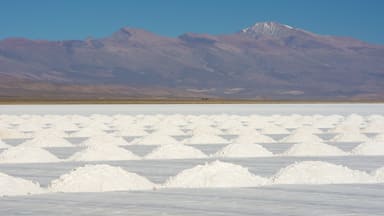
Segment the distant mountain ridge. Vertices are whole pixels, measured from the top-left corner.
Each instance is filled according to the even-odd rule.
[[[12,38],[0,40],[0,98],[90,99],[179,98],[205,98],[279,100],[354,100],[365,99],[380,100],[384,99],[384,46],[370,44],[351,38],[320,35],[275,22],[262,22],[229,35],[217,35],[186,33],[175,38],[160,36],[144,30],[126,27],[122,28],[108,37],[96,39],[52,41]]]

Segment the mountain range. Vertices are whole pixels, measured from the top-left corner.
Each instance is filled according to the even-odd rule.
[[[384,46],[371,44],[352,38],[321,35],[275,22],[262,22],[231,34],[217,35],[186,33],[176,37],[165,37],[140,29],[125,27],[105,38],[89,38],[82,40],[63,40],[59,41],[33,40],[22,38],[9,38],[0,40],[0,99],[135,99],[139,98],[150,99],[206,99],[210,98],[223,99],[280,100],[384,100]]]

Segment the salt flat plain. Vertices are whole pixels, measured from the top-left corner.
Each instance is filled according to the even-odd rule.
[[[6,105],[0,106],[0,193],[0,215],[382,215],[384,193],[384,104],[294,104],[248,105]]]

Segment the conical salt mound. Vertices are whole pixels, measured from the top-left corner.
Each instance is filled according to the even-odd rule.
[[[336,142],[361,142],[368,141],[369,139],[368,137],[358,132],[349,132],[347,133],[343,133],[336,136],[329,141]]]
[[[3,141],[0,139],[0,149],[8,148],[11,147],[11,146],[7,144]]]
[[[194,128],[192,128],[191,133],[191,135],[204,134],[220,135],[224,134],[223,133],[220,129],[209,126],[206,126],[200,125]]]
[[[79,145],[84,146],[97,146],[101,145],[106,146],[104,145],[110,146],[129,145],[129,144],[126,140],[121,137],[116,137],[109,134],[104,134],[106,133],[94,136],[93,136],[88,139],[84,141]]]
[[[348,124],[341,124],[339,125],[334,128],[329,130],[328,132],[333,133],[343,133],[358,132],[359,134],[360,130],[360,129],[358,125]]]
[[[16,146],[18,147],[12,147],[5,150],[0,154],[0,163],[39,163],[58,162],[60,161],[57,157],[46,150],[45,149],[32,147]]]
[[[269,151],[262,146],[257,144],[231,144],[226,146],[214,154],[213,153],[213,157],[269,157],[273,156],[273,153]]]
[[[0,139],[17,139],[26,138],[26,135],[23,133],[13,129],[3,128],[1,128],[0,131]]]
[[[313,126],[303,126],[299,128],[298,128],[293,131],[293,133],[304,133],[302,132],[306,133],[315,134],[319,134],[324,133],[321,130]]]
[[[130,127],[128,128],[116,128],[119,130],[115,133],[118,134],[120,136],[130,136],[134,137],[138,136],[139,137],[148,135],[148,131],[147,133],[143,128]]]
[[[47,129],[39,130],[35,132],[34,131],[33,137],[43,137],[47,136],[52,137],[56,137],[61,138],[66,137],[69,135],[66,132],[59,130],[51,128]]]
[[[48,189],[54,192],[94,192],[117,191],[140,190],[149,190],[153,189],[156,185],[145,178],[134,173],[128,172],[119,167],[115,167],[108,165],[86,165],[86,166],[73,169],[72,171],[59,177],[58,179],[52,181]]]
[[[348,154],[335,146],[329,145],[321,142],[317,142],[311,143],[312,142],[308,142],[304,143],[301,143],[293,145],[290,149],[283,153],[284,156],[344,156]]]
[[[319,137],[315,135],[308,132],[300,131],[296,132],[294,132],[288,136],[280,140],[280,142],[292,143],[303,142],[322,142],[323,140]]]
[[[373,173],[374,178],[375,176],[376,181],[380,183],[384,183],[384,167],[382,167],[378,169]]]
[[[190,169],[186,169],[175,176],[166,181],[164,185],[165,187],[180,188],[194,188],[227,187],[253,187],[263,185],[267,183],[267,179],[257,176],[249,172],[248,169],[238,165],[218,161],[214,161],[203,165],[198,165]]]
[[[152,133],[152,134],[139,138],[134,139],[132,142],[129,143],[132,145],[162,145],[175,144],[179,144],[179,142],[174,138],[170,136],[159,133]]]
[[[156,129],[155,133],[159,133],[170,136],[180,136],[187,135],[183,131],[176,127],[165,127],[165,126],[162,128]]]
[[[262,129],[260,132],[263,134],[289,134],[289,131],[286,129],[280,126],[278,126],[274,124],[269,124],[267,125],[263,128]]]
[[[320,161],[305,161],[301,162],[292,164],[287,167],[280,170],[272,179],[274,184],[337,184],[360,183],[371,183],[376,182],[374,178],[368,174],[364,172],[356,170],[353,170],[343,166]]]
[[[380,141],[378,142],[383,141],[384,141],[384,133],[382,133],[377,135],[372,139],[375,141]]]
[[[380,122],[373,122],[369,123],[364,129],[360,130],[365,133],[383,133],[384,131],[384,124],[381,120]]]
[[[35,183],[31,181],[20,178],[14,177],[0,172],[0,197],[3,196],[17,196],[35,194],[40,194],[44,192],[44,191],[40,186],[38,183]]]
[[[256,132],[252,134],[240,134],[236,139],[232,140],[232,143],[235,144],[249,144],[266,143],[275,143],[276,141],[272,138],[268,136],[261,134],[260,134],[257,132]]]
[[[384,141],[379,142],[375,141],[369,141],[367,142],[361,143],[361,144],[357,146],[352,150],[352,154],[357,155],[384,155]]]
[[[46,136],[39,136],[27,141],[26,141],[19,145],[21,146],[30,147],[73,147],[73,144],[63,138],[57,137],[52,135],[48,135]]]
[[[102,145],[96,145],[92,146],[89,146],[85,149],[72,155],[68,160],[71,161],[104,161],[125,160],[136,160],[140,159],[140,157],[125,149],[117,146],[112,145],[108,146]]]
[[[160,146],[152,151],[152,152],[145,156],[146,159],[182,159],[201,158],[205,158],[207,157],[204,153],[197,149],[190,146],[182,145],[174,145],[170,144],[172,145],[166,145]]]
[[[192,144],[190,145],[197,144],[225,144],[229,143],[229,141],[219,136],[211,134],[200,133],[193,135],[193,136],[183,140],[183,143],[186,144]]]
[[[87,137],[98,136],[103,134],[107,134],[106,132],[100,129],[88,128],[83,128],[78,131],[69,135],[72,137]]]

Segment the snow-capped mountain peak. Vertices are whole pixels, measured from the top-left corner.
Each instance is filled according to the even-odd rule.
[[[288,25],[281,24],[276,22],[260,22],[250,27],[246,28],[241,31],[241,33],[247,34],[253,36],[262,36],[260,35],[269,36],[281,36],[289,34],[298,30]]]

